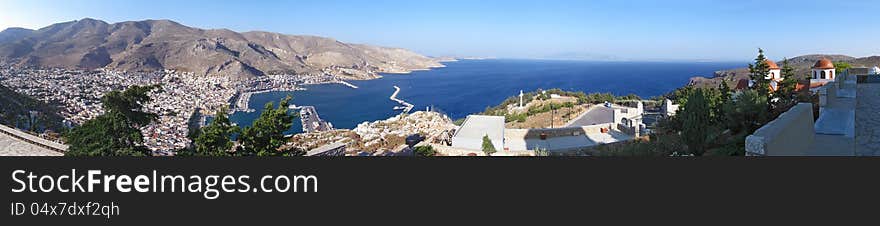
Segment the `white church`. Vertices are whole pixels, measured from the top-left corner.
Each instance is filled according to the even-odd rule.
[[[823,58],[818,60],[811,69],[811,83],[821,83],[823,84],[833,80],[836,78],[836,72],[835,68],[833,64],[828,58]],[[770,90],[775,91],[779,89],[778,84],[784,79],[781,74],[781,68],[773,61],[768,59],[764,61],[770,69],[768,75],[765,76],[765,79],[770,80]]]
[[[812,68],[812,78],[815,79],[830,80],[834,80],[836,76],[835,68],[832,62],[826,58],[823,58],[815,63],[815,64]]]

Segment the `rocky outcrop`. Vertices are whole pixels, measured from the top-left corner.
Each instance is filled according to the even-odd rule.
[[[403,144],[403,138],[415,134],[420,134],[429,138],[435,138],[443,136],[445,133],[455,128],[452,120],[445,115],[435,112],[420,111],[410,114],[401,114],[385,120],[361,123],[352,131],[360,137],[362,150],[378,150],[384,148],[396,147]]]

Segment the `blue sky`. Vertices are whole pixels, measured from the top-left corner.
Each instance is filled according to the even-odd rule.
[[[815,53],[842,54],[857,56],[880,55],[880,31],[876,23],[880,17],[880,2],[867,0],[825,1],[801,0],[797,1],[721,0],[684,1],[615,0],[601,1],[577,0],[488,1],[466,0],[423,1],[401,0],[337,1],[332,0],[248,1],[151,0],[147,1],[76,0],[60,1],[36,0],[0,0],[0,29],[7,27],[39,28],[55,23],[88,17],[113,22],[148,19],[171,19],[186,25],[203,28],[227,28],[237,31],[261,30],[291,34],[308,34],[335,38],[341,41],[407,48],[427,55],[438,56],[522,58],[565,58],[631,60],[686,60],[745,61],[753,58],[758,47],[764,48],[772,59]]]

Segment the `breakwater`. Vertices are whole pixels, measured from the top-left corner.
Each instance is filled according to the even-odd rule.
[[[347,86],[354,89],[358,89],[359,87],[348,82],[344,81],[338,81],[337,83]]]
[[[389,99],[396,102],[401,105],[403,105],[401,109],[399,105],[393,109],[398,110],[404,110],[401,112],[405,113],[409,113],[412,109],[415,106],[405,101],[398,99],[397,96],[399,93],[401,89],[396,85],[392,87],[394,87],[395,91],[390,97]]]

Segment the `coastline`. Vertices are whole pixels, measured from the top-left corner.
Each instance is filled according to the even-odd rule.
[[[731,67],[731,64],[723,63],[703,64],[675,63],[667,64],[645,63],[620,63],[606,64],[552,61],[508,61],[504,60],[474,61],[463,60],[469,63],[450,63],[447,69],[413,73],[412,75],[397,75],[387,74],[383,79],[359,80],[345,80],[360,87],[356,91],[346,86],[335,85],[303,86],[307,91],[296,93],[295,104],[300,105],[312,105],[320,109],[322,117],[333,123],[336,128],[347,129],[353,128],[359,123],[385,119],[399,114],[404,106],[391,99],[387,89],[397,85],[401,90],[396,97],[414,105],[410,113],[430,107],[446,114],[453,118],[463,118],[470,114],[482,112],[488,106],[493,106],[522,90],[535,90],[540,88],[555,87],[568,91],[575,91],[610,93],[620,96],[636,94],[644,98],[663,94],[687,84],[687,79],[693,74],[701,74]],[[269,93],[253,97],[250,107],[255,108],[266,101],[281,99],[287,93]],[[236,117],[246,124],[259,115],[254,113],[239,113]],[[546,71],[545,73],[524,73],[524,69]],[[657,71],[662,71],[670,76],[651,76]],[[566,70],[549,70],[560,67]],[[613,74],[616,76],[603,76],[606,74]],[[396,104],[399,108],[393,111]]]
[[[251,91],[239,91],[229,100],[232,100],[230,104],[231,106],[229,113],[233,114],[236,112],[245,112],[249,113],[257,110],[250,108],[250,100],[253,95],[270,92],[290,92],[306,90],[303,86],[309,85],[332,84],[340,84],[353,89],[359,89],[360,87],[344,80],[339,80],[333,81],[311,83],[306,83],[298,85],[294,88],[274,88]],[[378,72],[376,78],[361,79],[364,80],[371,80],[384,78],[379,74],[400,74],[398,75],[409,74],[419,71],[429,71],[436,68],[444,68],[447,66],[441,63],[446,62],[453,62],[458,61],[443,61],[437,60],[438,66],[430,66],[426,68],[411,69],[403,72]],[[408,106],[408,110],[414,107],[410,104],[403,102],[402,104]]]
[[[260,90],[253,91],[237,92],[233,99],[232,108],[230,108],[230,114],[234,114],[236,112],[255,112],[256,110],[249,107],[251,98],[254,94],[258,94],[272,92],[289,92],[305,90],[305,89],[296,87],[298,88],[276,88]]]

